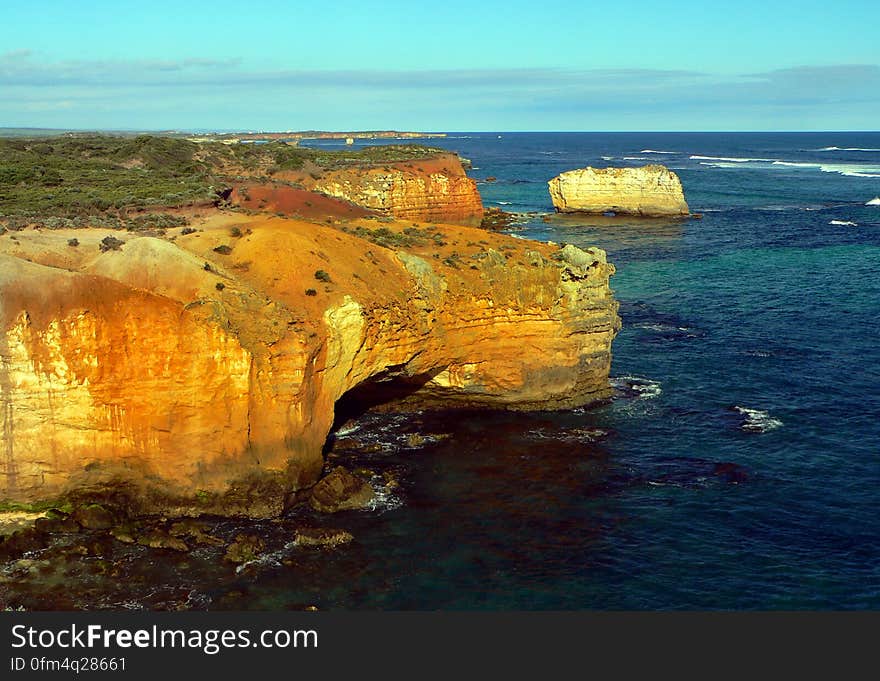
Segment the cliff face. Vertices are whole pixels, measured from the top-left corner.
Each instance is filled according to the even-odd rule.
[[[331,227],[285,219],[221,215],[202,220],[201,231],[171,240],[127,235],[121,250],[102,253],[97,247],[106,230],[28,231],[0,237],[0,500],[28,502],[72,494],[123,494],[138,512],[214,513],[265,516],[280,512],[286,493],[315,483],[323,466],[321,451],[341,397],[367,394],[373,403],[406,395],[411,406],[460,405],[522,409],[574,407],[609,395],[610,343],[620,324],[607,280],[614,270],[599,250],[562,249],[453,226],[412,231],[411,224],[383,223],[382,239],[370,237],[376,220],[352,224],[359,237]],[[213,250],[223,244],[232,250],[225,256]],[[398,234],[399,242],[388,244],[388,231]],[[75,234],[80,246],[66,244]]]
[[[562,173],[548,182],[553,205],[558,212],[617,213],[647,216],[682,216],[690,214],[680,180],[675,173],[660,165],[648,165],[636,168],[583,168]]]
[[[450,153],[428,159],[394,163],[366,168],[349,168],[326,171],[316,180],[305,178],[307,188],[354,203],[377,212],[402,219],[440,222],[477,226],[482,219],[483,207],[475,181],[467,177],[458,157]]]

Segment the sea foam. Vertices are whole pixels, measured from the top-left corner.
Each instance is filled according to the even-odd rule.
[[[721,168],[734,168],[749,167],[782,169],[789,168],[796,169],[817,170],[828,173],[834,173],[848,177],[871,178],[880,177],[880,166],[854,163],[844,163],[836,164],[832,163],[804,162],[767,159],[743,159],[715,157],[691,156],[690,159],[705,159],[700,161],[700,165]]]
[[[852,164],[829,164],[806,162],[773,161],[772,165],[777,166],[796,168],[815,169],[828,173],[834,173],[850,177],[880,177],[880,166],[874,165]]]
[[[854,222],[850,221],[836,220],[832,220],[828,223],[831,225],[846,226],[858,226],[858,224]]]
[[[625,375],[626,376],[612,377],[609,381],[613,387],[620,391],[625,393],[629,392],[631,396],[640,399],[652,399],[657,397],[662,394],[662,388],[659,381],[637,376]]]
[[[745,417],[744,421],[741,426],[742,430],[750,432],[764,433],[782,426],[783,422],[781,420],[771,417],[768,412],[761,410],[738,406],[733,409]]]
[[[880,152],[880,148],[861,148],[851,147],[843,148],[835,146],[828,146],[830,147],[825,147],[814,150],[815,151],[820,151],[824,152],[833,151],[839,151],[862,152]]]
[[[727,169],[734,168],[740,168],[744,167],[743,162],[715,162],[701,161],[700,165],[717,168]]]
[[[696,155],[691,155],[689,158],[693,160],[720,161],[735,163],[762,162],[771,162],[775,159],[757,158],[725,157],[720,157]]]
[[[814,168],[821,168],[822,164],[819,163],[805,162],[773,161],[772,165],[777,166],[793,167]]]

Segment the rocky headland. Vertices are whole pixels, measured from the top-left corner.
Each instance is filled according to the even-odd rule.
[[[377,212],[399,218],[423,221],[437,221],[478,226],[483,218],[483,207],[475,181],[466,175],[459,158],[454,154],[442,154],[430,159],[393,164],[356,171],[346,169],[329,172],[315,182],[306,184],[314,191],[346,200]]]
[[[564,172],[549,181],[549,191],[556,212],[569,213],[580,212],[598,214],[610,213],[653,217],[686,216],[690,213],[680,180],[674,172],[661,165],[654,164],[633,168],[594,168],[590,167]]]
[[[67,220],[9,222],[0,235],[0,437],[0,502],[27,506],[100,503],[128,514],[275,516],[306,497],[326,466],[322,453],[341,403],[358,410],[383,405],[402,410],[455,407],[527,410],[577,407],[609,396],[610,344],[621,323],[608,281],[614,270],[602,251],[526,241],[448,222],[470,220],[483,212],[478,194],[451,154],[383,162],[381,166],[305,169],[314,184],[286,182],[282,171],[259,183],[256,171],[233,180],[216,208],[200,205],[181,223],[144,215],[123,231],[96,226],[67,228]],[[404,179],[401,192],[386,182],[388,174],[430,180]],[[448,191],[440,177],[455,178],[462,191]],[[335,186],[349,201],[330,196]]]
[[[430,156],[399,161],[357,166],[302,171],[282,172],[277,177],[290,181],[310,191],[351,203],[375,214],[419,221],[435,221],[476,226],[480,225],[484,211],[476,182],[467,176],[460,159],[455,153],[437,152]]]

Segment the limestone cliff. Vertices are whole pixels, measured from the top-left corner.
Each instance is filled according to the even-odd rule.
[[[377,212],[402,219],[472,225],[479,225],[483,214],[482,202],[474,180],[467,177],[460,160],[454,153],[436,155],[431,158],[360,168],[345,168],[323,172],[317,179],[307,177],[302,178],[307,188],[351,202]]]
[[[651,217],[668,216],[684,216],[690,214],[678,175],[661,165],[648,165],[634,168],[586,168],[567,171],[549,181],[549,189],[554,207],[558,212],[613,213],[638,215]]]
[[[574,407],[609,395],[610,343],[620,325],[608,280],[614,270],[600,251],[533,243],[457,226],[412,228],[412,222],[379,224],[372,218],[351,223],[343,229],[287,219],[221,214],[202,219],[195,233],[170,232],[167,239],[121,234],[122,248],[103,252],[98,247],[107,230],[29,231],[0,235],[0,501],[26,502],[93,493],[124,495],[136,511],[270,515],[280,512],[286,493],[315,483],[323,465],[321,450],[332,424],[337,400],[364,390],[380,400],[406,395],[410,404],[532,409]]]

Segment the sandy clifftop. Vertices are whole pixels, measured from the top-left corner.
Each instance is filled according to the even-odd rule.
[[[275,217],[221,214],[201,219],[189,235],[172,229],[164,239],[116,232],[123,245],[115,251],[98,248],[108,230],[25,230],[0,237],[0,500],[27,502],[95,492],[127,495],[135,511],[267,515],[280,513],[287,493],[314,484],[322,470],[322,448],[332,424],[338,399],[364,392],[373,403],[407,394],[410,407],[449,405],[519,409],[574,407],[609,395],[610,344],[620,325],[608,280],[614,270],[602,252],[523,241],[464,227],[420,225],[362,219],[337,227]]]
[[[567,171],[549,181],[549,188],[554,207],[558,212],[613,213],[638,215],[650,217],[669,216],[687,216],[689,212],[680,180],[675,173],[660,164],[633,168],[586,168]]]

